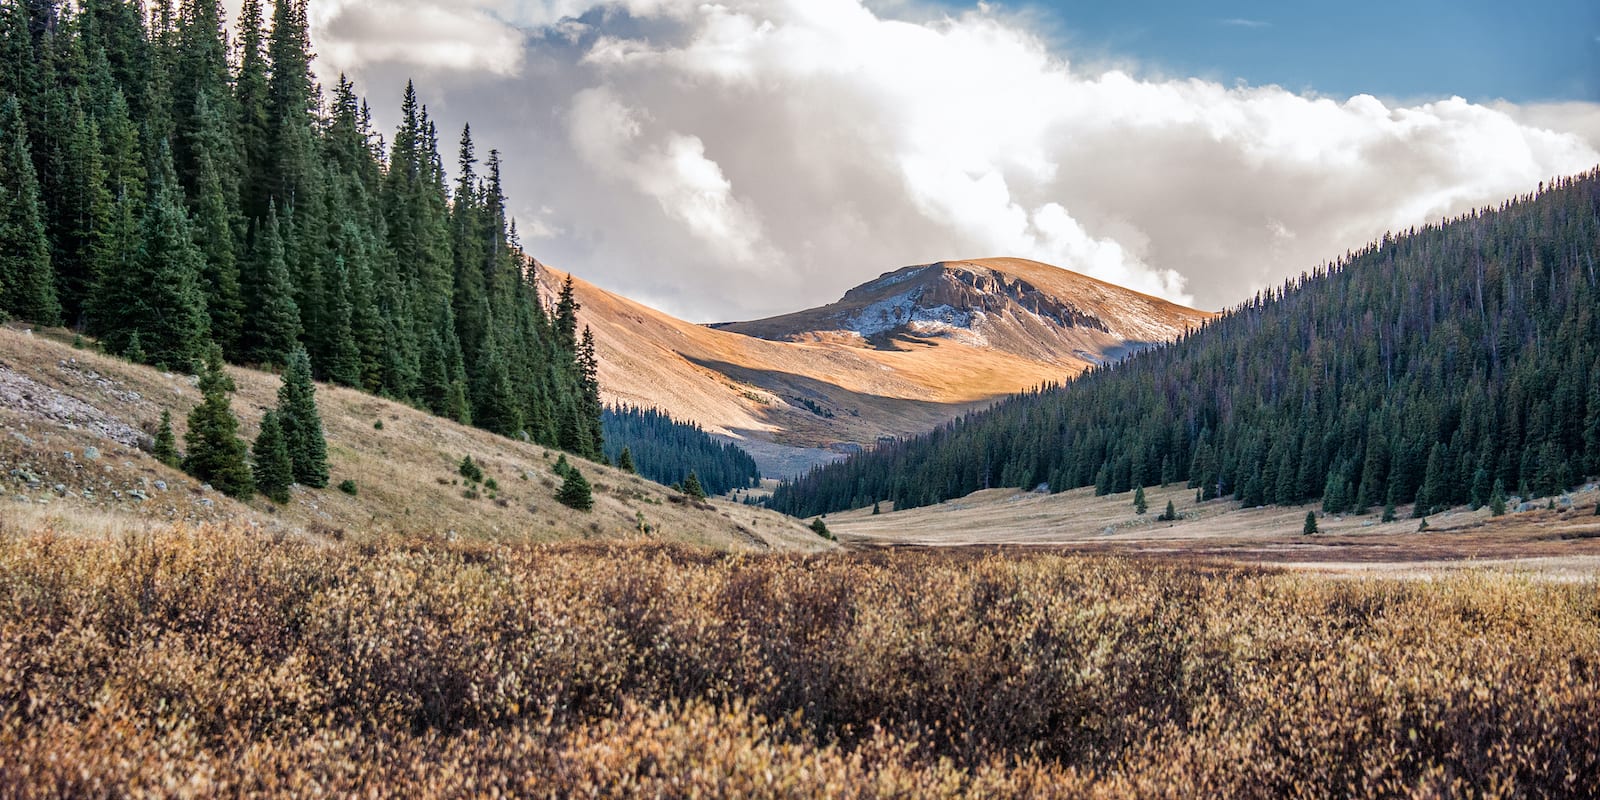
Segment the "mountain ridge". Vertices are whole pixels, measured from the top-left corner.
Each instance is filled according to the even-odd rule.
[[[1204,323],[1212,316],[1051,266],[1020,259],[983,259],[916,265],[888,272],[851,290],[837,303],[764,320],[708,325],[693,324],[573,277],[580,322],[593,330],[600,357],[600,381],[606,402],[659,409],[735,441],[753,453],[766,476],[781,477],[874,445],[881,440],[915,435],[1009,395],[1063,380]],[[831,321],[850,310],[870,311],[885,298],[909,291],[919,292],[898,324],[852,330]],[[553,295],[570,274],[540,263],[539,278]],[[934,305],[948,306],[949,322],[910,319]],[[1140,339],[1124,338],[1120,331],[1135,331]]]

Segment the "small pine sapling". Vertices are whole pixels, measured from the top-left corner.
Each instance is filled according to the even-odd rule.
[[[591,486],[578,469],[569,466],[564,476],[565,480],[557,496],[558,501],[567,506],[576,510],[585,511],[591,510],[593,506]]]

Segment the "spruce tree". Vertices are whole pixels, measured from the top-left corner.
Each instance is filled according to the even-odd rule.
[[[202,286],[205,296],[212,339],[222,345],[225,356],[240,358],[239,341],[242,333],[244,308],[238,263],[235,254],[234,193],[223,176],[219,162],[228,161],[232,154],[225,152],[230,145],[216,129],[224,124],[208,103],[208,96],[202,92],[198,98],[195,114],[201,117],[206,129],[196,133],[190,148],[195,164],[194,189],[194,222],[197,244],[203,255]]]
[[[248,498],[254,491],[254,481],[247,458],[247,446],[237,435],[238,423],[232,412],[229,395],[234,385],[223,369],[220,348],[213,344],[208,350],[200,384],[203,400],[190,414],[185,438],[186,452],[182,467],[186,472],[229,496],[241,499]]]
[[[574,509],[582,511],[590,511],[593,506],[592,494],[590,485],[578,469],[569,466],[565,474],[565,480],[558,494],[558,499],[562,504]]]
[[[1176,521],[1178,518],[1174,502],[1169,500],[1165,510],[1158,518],[1162,521]]]
[[[1302,535],[1310,536],[1319,533],[1315,512],[1308,511],[1306,515],[1302,531]]]
[[[622,450],[617,461],[617,468],[622,471],[633,474],[637,472],[632,455],[631,448],[625,446]]]
[[[285,255],[284,245],[276,204],[269,201],[266,219],[255,231],[250,260],[241,280],[245,304],[240,350],[246,362],[267,365],[284,365],[295,347],[301,331],[300,311],[294,299],[294,286]]]
[[[1138,486],[1135,491],[1133,502],[1134,509],[1138,515],[1143,515],[1147,513],[1148,505],[1143,486]]]
[[[289,489],[294,481],[293,468],[278,416],[275,411],[268,411],[263,418],[258,436],[252,448],[254,463],[253,474],[257,490],[274,502],[281,504],[286,503],[290,500]]]
[[[169,157],[164,147],[158,162],[167,166],[152,177],[150,194],[145,204],[136,247],[125,264],[110,263],[90,303],[104,346],[113,353],[128,354],[135,333],[147,363],[188,371],[206,356],[209,324],[202,287],[203,258],[194,243],[180,191],[173,183]]]
[[[837,539],[828,528],[824,520],[820,516],[810,524],[812,531],[822,538],[832,541]]]
[[[1504,515],[1507,509],[1507,500],[1504,482],[1500,480],[1496,480],[1491,494],[1489,503],[1491,511],[1491,515],[1496,517]]]
[[[278,412],[285,442],[291,459],[294,481],[310,488],[325,488],[328,484],[327,447],[319,412],[317,406],[309,356],[303,348],[296,348],[290,355],[278,394]]]
[[[175,436],[171,424],[171,415],[169,411],[163,410],[159,426],[154,438],[151,454],[160,462],[170,467],[176,468],[180,466],[180,460],[176,448]]]
[[[51,265],[49,243],[46,238],[38,185],[28,141],[28,135],[17,98],[11,96],[0,107],[0,311],[25,320],[45,325],[59,324],[61,310],[55,292],[55,280]]]
[[[694,471],[690,471],[683,484],[684,492],[690,497],[697,500],[703,500],[707,497],[704,489],[697,475]]]

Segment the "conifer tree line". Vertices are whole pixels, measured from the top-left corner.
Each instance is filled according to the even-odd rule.
[[[279,369],[303,346],[315,378],[409,402],[439,415],[594,458],[601,456],[600,402],[592,337],[579,332],[571,284],[548,309],[506,209],[500,153],[480,159],[469,127],[460,136],[453,179],[447,178],[437,127],[410,84],[401,101],[401,122],[388,143],[372,127],[370,109],[342,76],[329,94],[312,80],[306,0],[246,0],[232,38],[217,0],[0,0],[0,313],[43,325],[64,324],[96,337],[108,352],[175,369],[196,370],[213,342],[230,362]]]
[[[602,418],[606,458],[621,467],[624,450],[635,472],[648,479],[666,485],[684,484],[693,473],[706,494],[721,495],[738,488],[747,488],[759,484],[760,472],[753,458],[736,445],[714,439],[698,425],[678,421],[660,410],[622,406],[605,408]]]
[[[892,500],[898,509],[928,505],[987,488],[1048,486],[1054,491],[1093,486],[1102,494],[1184,482],[1203,500],[1227,496],[1246,506],[1299,504],[1318,499],[1330,514],[1412,505],[1416,517],[1453,505],[1504,507],[1506,496],[1548,497],[1600,472],[1600,173],[1599,169],[1457,219],[1391,236],[1251,299],[1179,340],[1057,385],[1020,395],[922,436],[826,466],[780,486],[770,504],[799,518]]]

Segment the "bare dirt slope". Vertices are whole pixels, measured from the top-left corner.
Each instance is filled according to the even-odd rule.
[[[790,475],[816,462],[874,444],[881,438],[915,435],[1003,396],[1074,376],[1090,365],[1118,358],[1132,349],[1171,339],[1212,316],[1043,264],[1015,259],[990,259],[910,267],[890,273],[849,292],[838,304],[767,320],[706,326],[686,322],[574,279],[582,323],[593,328],[600,354],[602,387],[608,401],[660,409],[745,443],[768,475]],[[541,265],[546,292],[553,292],[568,275]]]
[[[73,347],[63,337],[0,327],[0,494],[1,520],[23,526],[48,522],[62,529],[109,532],[169,521],[239,522],[282,533],[332,537],[398,535],[531,540],[633,540],[657,538],[735,549],[818,549],[827,544],[789,517],[722,502],[698,503],[658,485],[581,459],[572,459],[594,486],[595,509],[585,514],[556,503],[555,453],[424,414],[416,409],[350,390],[319,385],[318,399],[327,433],[333,484],[354,479],[358,494],[295,487],[291,503],[278,507],[259,497],[248,503],[236,502],[159,463],[144,451],[164,409],[171,412],[181,445],[187,414],[201,399],[192,376],[167,373]],[[262,413],[274,404],[279,378],[263,372],[229,369],[239,387],[232,402],[246,440],[254,438]],[[499,486],[492,496],[468,497],[455,468],[469,454]]]
[[[1546,510],[1543,498],[1530,510],[1492,518],[1488,509],[1456,509],[1429,517],[1426,532],[1403,506],[1395,522],[1381,523],[1379,508],[1366,515],[1323,515],[1316,506],[1241,509],[1226,499],[1195,504],[1194,490],[1180,486],[1147,489],[1148,513],[1136,514],[1131,493],[1095,497],[1092,487],[1051,495],[992,489],[934,506],[872,515],[869,508],[826,517],[827,524],[844,542],[860,546],[920,547],[1019,546],[1143,556],[1197,557],[1348,572],[1424,570],[1445,566],[1515,566],[1573,575],[1600,575],[1600,516],[1594,515],[1600,492],[1593,485],[1557,500],[1558,510]],[[1301,535],[1308,510],[1317,512],[1319,534]],[[1170,523],[1155,519],[1171,500],[1182,519]]]

